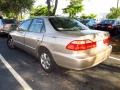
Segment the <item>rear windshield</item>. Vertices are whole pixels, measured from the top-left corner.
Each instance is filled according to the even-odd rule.
[[[3,24],[15,24],[16,23],[15,20],[11,20],[3,19]]]
[[[61,31],[75,31],[82,30],[89,29],[89,28],[82,24],[77,20],[69,18],[57,17],[53,17],[55,18],[49,18],[49,20],[52,25],[56,30]]]
[[[114,24],[115,20],[105,20],[101,21],[100,25],[101,24]]]

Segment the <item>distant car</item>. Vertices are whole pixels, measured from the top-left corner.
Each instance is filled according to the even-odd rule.
[[[102,30],[103,32],[103,30],[106,31],[107,31],[112,35],[120,34],[120,20],[110,19],[105,19],[107,20],[102,20],[101,22],[96,25],[95,26],[94,28],[98,30]]]
[[[94,25],[96,25],[96,20],[94,19],[81,19],[80,22],[92,29],[93,29]]]
[[[51,16],[49,17],[40,17],[32,19],[29,19],[24,21],[18,26],[17,30],[10,32],[7,42],[8,47],[10,48],[14,48],[15,46],[22,49],[31,54],[37,57],[42,67],[46,72],[50,72],[54,70],[56,65],[71,69],[80,70],[87,68],[89,68],[95,66],[100,63],[106,60],[110,55],[112,48],[110,44],[110,36],[108,32],[94,30],[90,30],[89,28],[82,24],[78,21],[74,19],[66,17],[57,17]]]
[[[0,19],[0,34],[7,34],[12,30],[13,30],[17,27],[16,20],[10,19]]]

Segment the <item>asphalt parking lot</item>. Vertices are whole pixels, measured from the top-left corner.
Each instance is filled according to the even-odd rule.
[[[118,54],[111,54],[111,58],[110,58],[103,63],[95,67],[81,71],[68,70],[66,69],[60,68],[56,69],[53,73],[47,74],[49,73],[44,72],[40,66],[39,62],[33,57],[25,52],[19,49],[12,50],[7,47],[6,44],[6,38],[0,38],[0,90],[120,90],[120,55]]]

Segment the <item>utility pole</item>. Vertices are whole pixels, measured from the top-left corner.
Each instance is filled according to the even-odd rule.
[[[116,11],[116,15],[117,17],[119,6],[119,0],[117,0],[117,4]]]
[[[119,7],[119,0],[117,0],[117,10]]]

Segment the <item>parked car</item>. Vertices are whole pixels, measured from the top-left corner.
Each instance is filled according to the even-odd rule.
[[[11,32],[8,38],[7,43],[7,44],[9,48],[13,48],[17,47],[22,49],[31,54],[37,57],[42,67],[46,72],[50,72],[54,70],[56,65],[71,69],[80,70],[87,68],[89,68],[95,66],[100,63],[106,60],[109,56],[112,48],[109,42],[110,42],[110,36],[108,32],[93,30],[89,30],[86,26],[82,24],[78,21],[77,20],[65,17],[57,17],[51,16],[49,17],[40,17],[32,19],[29,19],[24,21],[18,26],[17,30]]]
[[[80,19],[80,22],[92,29],[93,29],[94,25],[96,25],[96,20],[94,19]]]
[[[101,22],[96,25],[95,24],[95,29],[100,30],[108,31],[111,35],[113,35],[120,34],[120,20],[112,19],[105,19],[107,20],[102,20]]]
[[[0,34],[7,34],[12,30],[13,30],[17,27],[16,20],[12,19],[0,19]]]

